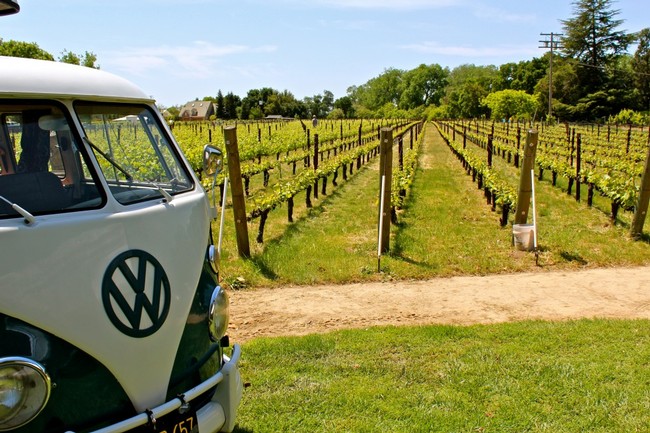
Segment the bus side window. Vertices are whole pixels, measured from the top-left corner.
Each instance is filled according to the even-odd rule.
[[[12,174],[14,173],[12,153],[12,147],[9,140],[8,128],[4,121],[6,117],[2,116],[0,120],[0,175]]]
[[[36,110],[25,110],[22,114],[22,134],[20,144],[22,151],[18,162],[17,173],[28,173],[48,171],[49,167],[50,153],[50,131],[40,128],[38,122],[44,111]]]
[[[2,148],[0,146],[0,175],[5,175],[8,171],[8,165],[5,160],[6,160],[6,151]]]
[[[65,178],[65,169],[60,146],[57,138],[57,134],[52,130],[50,133],[50,157],[49,159],[50,171],[54,173],[61,178]]]

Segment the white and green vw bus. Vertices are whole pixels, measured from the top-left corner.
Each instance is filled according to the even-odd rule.
[[[228,343],[228,298],[219,285],[210,225],[216,211],[150,97],[127,81],[103,71],[54,62],[0,56],[0,432],[157,432],[176,433],[232,431],[243,387],[238,369],[240,347]],[[221,163],[219,150],[206,145],[204,153],[205,173],[215,173]],[[0,9],[14,1],[1,0]]]

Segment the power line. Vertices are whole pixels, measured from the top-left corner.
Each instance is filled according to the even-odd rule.
[[[585,67],[595,69],[601,70],[605,72],[618,71],[625,72],[629,72],[635,75],[650,76],[650,73],[646,73],[642,72],[632,69],[628,71],[624,69],[615,66],[605,65],[595,65],[577,61],[575,64]]]
[[[554,50],[562,49],[563,48],[558,40],[554,39],[556,37],[560,37],[564,34],[555,33],[551,32],[552,33],[540,33],[541,36],[546,36],[550,38],[538,41],[545,45],[538,47],[550,50],[549,77],[549,90],[548,113],[548,119],[550,120],[552,113],[552,76],[553,54]]]

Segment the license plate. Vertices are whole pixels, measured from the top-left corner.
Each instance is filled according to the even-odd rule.
[[[155,425],[149,424],[140,427],[132,431],[135,433],[199,433],[198,423],[196,413],[194,410],[189,410],[182,414],[177,411],[171,412],[162,417],[156,419]]]

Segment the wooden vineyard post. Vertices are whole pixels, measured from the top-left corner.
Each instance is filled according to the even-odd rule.
[[[306,138],[307,142],[306,143],[308,152],[311,148],[310,137],[310,129],[307,129],[306,132]],[[310,165],[310,159],[311,159],[308,153],[307,152],[307,156],[305,158],[304,163],[304,167],[309,167]]]
[[[488,167],[492,168],[493,152],[493,134],[489,134],[488,136],[487,143],[487,163]]]
[[[532,177],[531,170],[533,170],[538,140],[538,132],[535,130],[529,130],[527,134],[523,160],[520,177],[520,182],[514,224],[526,224],[532,192]]]
[[[467,127],[465,126],[463,126],[463,149],[466,149],[467,137]]]
[[[576,197],[576,201],[580,201],[581,197],[580,191],[581,183],[581,173],[580,175],[581,167],[581,133],[578,133],[576,140]]]
[[[243,189],[236,130],[235,126],[224,127],[224,137],[226,146],[229,174],[231,186],[231,193],[236,232],[238,251],[241,258],[250,258],[250,252],[245,202]]]
[[[646,159],[644,172],[642,177],[640,190],[636,208],[631,226],[631,236],[637,240],[641,237],[650,199],[650,145],[648,148],[648,153]]]
[[[517,136],[516,140],[517,144],[517,151],[515,155],[515,161],[514,163],[516,168],[519,168],[520,160],[520,153],[521,133],[521,127],[517,127]]]
[[[403,147],[403,135],[400,135],[398,139],[398,162],[399,170],[402,171],[404,166],[403,160],[404,156]]]
[[[626,150],[626,154],[629,154],[630,145],[631,137],[632,126],[630,123],[627,134]]]
[[[384,253],[390,251],[390,234],[391,196],[392,164],[393,154],[392,156],[393,137],[392,128],[388,127],[383,127],[380,132],[380,155],[379,172],[380,198],[379,202],[383,203],[383,207],[380,211],[382,218],[380,218],[382,222],[380,229],[381,252]],[[383,192],[383,199],[382,201],[381,179],[385,175],[385,186]]]
[[[360,125],[358,131],[358,141],[357,145],[360,146],[362,145],[362,125]]]
[[[307,150],[309,150],[311,149],[310,140],[310,129],[307,129],[306,132],[306,138]]]
[[[319,163],[319,135],[314,133],[314,145],[313,162],[313,166],[314,172],[317,172]],[[318,198],[318,178],[316,178],[314,182],[313,193],[314,199]]]

